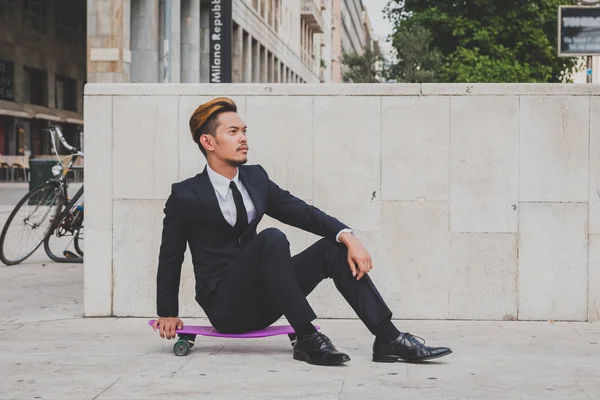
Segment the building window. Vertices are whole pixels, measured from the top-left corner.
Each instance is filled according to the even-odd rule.
[[[81,12],[81,8],[77,4],[73,4],[72,0],[56,0],[55,5],[55,14],[56,18],[55,33],[56,40],[75,46],[78,44],[78,21],[82,19]]]
[[[76,80],[71,78],[60,76],[56,76],[56,87],[55,91],[56,97],[56,108],[68,110],[73,111],[77,111],[77,103],[76,105],[77,93]]]
[[[36,105],[47,106],[47,72],[42,70],[26,67],[24,67],[24,88],[23,92],[24,102]]]
[[[14,16],[14,0],[0,0],[0,21],[2,21],[9,22],[13,20]]]
[[[0,60],[0,100],[14,101],[14,64],[11,62]]]
[[[30,29],[36,32],[42,33],[46,33],[47,29],[46,23],[47,17],[47,12],[46,1],[42,0],[23,0],[23,24],[25,28]]]

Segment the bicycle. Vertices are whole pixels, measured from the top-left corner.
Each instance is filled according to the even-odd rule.
[[[7,265],[15,265],[27,260],[43,243],[46,254],[54,261],[61,263],[83,263],[83,236],[84,228],[83,224],[84,208],[83,201],[78,204],[83,194],[83,185],[70,200],[68,196],[69,181],[66,174],[75,169],[74,165],[79,157],[85,155],[75,147],[68,144],[59,127],[54,126],[43,130],[49,132],[52,142],[53,150],[59,162],[52,169],[53,177],[46,182],[32,189],[19,201],[9,216],[0,235],[0,261]],[[56,255],[52,248],[53,238],[70,238],[60,257]],[[69,154],[61,159],[54,135],[58,137],[63,146],[68,150]],[[26,234],[24,250],[18,250],[18,245],[22,244],[22,239]],[[68,249],[72,242],[74,246],[75,253]],[[70,156],[70,160],[65,167],[63,161]]]

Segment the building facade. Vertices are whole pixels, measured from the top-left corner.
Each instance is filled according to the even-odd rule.
[[[341,82],[341,55],[343,51],[362,52],[363,47],[372,45],[372,37],[365,8],[360,0],[232,0],[231,81],[238,83],[300,83]],[[211,82],[210,52],[211,48],[211,8],[218,6],[220,11],[226,0],[88,0],[88,53],[88,82],[161,82],[180,83]]]
[[[250,83],[313,83],[342,81],[341,57],[344,52],[360,52],[377,44],[372,34],[367,13],[361,0],[86,0],[0,0],[0,156],[0,165],[11,167],[14,160],[6,162],[7,156],[39,157],[51,155],[50,139],[42,130],[51,124],[59,125],[70,141],[81,148],[83,117],[83,88],[86,82],[182,83],[211,82],[211,8],[231,4],[231,56],[223,54],[224,59],[231,64],[231,82]]]
[[[331,48],[328,52],[331,60],[331,68],[326,71],[326,81],[335,82],[342,82],[342,73],[344,69],[342,62],[342,55],[345,53],[351,53],[362,54],[366,48],[379,52],[379,43],[372,30],[367,10],[362,1],[363,0],[328,0],[330,13],[330,19],[331,23],[330,30],[330,44]]]
[[[82,129],[83,88],[86,80],[85,61],[85,30],[86,4],[76,0],[0,0],[0,160],[4,168],[10,168],[16,159],[27,167],[28,158],[51,154],[50,137],[41,131],[50,124],[60,126],[70,142],[80,146],[80,133]],[[1,179],[8,175],[2,174]]]

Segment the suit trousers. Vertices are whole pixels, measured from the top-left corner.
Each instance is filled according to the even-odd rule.
[[[267,328],[283,315],[293,327],[313,321],[316,317],[306,298],[323,279],[332,278],[336,287],[366,326],[373,334],[378,325],[391,317],[391,313],[369,276],[365,275],[359,280],[353,277],[347,261],[347,250],[345,245],[326,239],[320,240],[302,252],[292,257],[290,253],[290,245],[284,233],[274,228],[269,228],[260,232],[248,243],[239,256],[228,265],[226,271],[211,294],[205,311],[214,327],[224,333],[240,333]]]

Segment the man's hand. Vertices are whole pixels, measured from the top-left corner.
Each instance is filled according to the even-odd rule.
[[[339,237],[339,241],[348,247],[348,262],[353,275],[359,280],[374,267],[370,255],[360,240],[349,232],[344,232]]]
[[[174,339],[176,336],[176,329],[182,329],[184,325],[182,321],[176,317],[161,317],[155,321],[153,327],[156,332],[158,328],[161,338]]]

